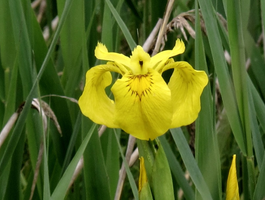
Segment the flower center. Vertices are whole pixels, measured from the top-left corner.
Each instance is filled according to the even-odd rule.
[[[127,80],[128,84],[125,86],[128,87],[128,92],[131,92],[132,97],[133,95],[139,98],[140,102],[142,98],[142,96],[145,96],[151,93],[152,90],[153,80],[151,73],[146,73],[148,74],[133,75],[129,75]]]

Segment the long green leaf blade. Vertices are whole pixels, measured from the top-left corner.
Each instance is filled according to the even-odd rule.
[[[175,128],[177,129],[170,129],[172,137],[173,137],[175,143],[178,148],[181,155],[183,161],[186,167],[190,174],[191,179],[192,179],[194,184],[196,188],[199,192],[203,200],[204,199],[212,199],[212,197],[208,187],[195,160],[187,143],[186,139],[183,134],[181,129],[179,128]]]
[[[133,50],[136,46],[136,44],[133,39],[127,27],[117,12],[116,9],[115,9],[110,1],[111,0],[105,0],[105,1],[109,7],[113,15],[121,29],[129,45],[131,50]]]
[[[203,18],[204,18],[211,51],[212,52],[213,60],[219,83],[224,105],[227,112],[228,118],[236,140],[241,150],[245,155],[247,152],[242,133],[243,133],[243,129],[240,118],[235,98],[234,89],[231,79],[229,75],[226,62],[224,56],[220,35],[218,31],[219,30],[217,24],[216,14],[213,8],[212,2],[205,0],[199,0],[199,2]]]
[[[87,134],[83,140],[82,144],[81,144],[72,160],[68,166],[64,174],[53,192],[51,196],[51,199],[57,200],[58,199],[64,199],[73,174],[78,162],[83,154],[92,135],[96,127],[96,124],[93,124]]]
[[[221,169],[220,156],[218,146],[217,138],[215,130],[215,126],[214,109],[215,105],[212,97],[211,92],[210,84],[208,84],[204,90],[201,96],[201,110],[195,124],[195,156],[202,174],[212,195],[213,199],[222,199],[221,184]],[[201,70],[208,71],[204,52],[203,40],[201,32],[200,18],[199,15],[198,6],[196,6],[196,22],[195,55],[195,68]],[[200,199],[198,194],[196,199]]]

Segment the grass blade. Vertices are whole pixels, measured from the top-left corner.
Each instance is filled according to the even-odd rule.
[[[121,29],[129,45],[131,50],[133,50],[136,46],[136,44],[133,39],[127,27],[121,18],[116,10],[113,6],[111,2],[109,1],[111,0],[105,0],[105,1],[109,7],[114,17]]]
[[[250,159],[253,155],[253,149],[251,132],[250,128],[249,109],[249,95],[252,95],[248,91],[247,76],[245,66],[245,53],[243,36],[244,30],[245,32],[248,30],[243,29],[241,13],[241,4],[238,2],[233,0],[227,2],[227,13],[228,31],[230,47],[231,55],[231,63],[233,79],[234,84],[237,103],[244,132],[240,133],[243,137],[245,145],[247,152],[247,164],[248,180],[244,179],[245,184],[243,185],[248,185],[248,189],[251,197],[254,191],[255,179],[254,163],[252,159]]]
[[[206,199],[208,200],[212,199],[212,197],[208,187],[205,181],[197,164],[195,160],[187,143],[186,139],[183,134],[181,129],[179,128],[175,128],[177,129],[170,129],[171,133],[172,136],[178,148],[181,155],[183,161],[186,167],[190,174],[190,176],[196,188],[200,194],[201,195],[202,199]]]
[[[201,110],[195,124],[195,140],[196,158],[198,165],[210,191],[213,199],[222,199],[221,170],[220,156],[219,153],[217,138],[215,130],[215,124],[214,109],[215,105],[211,94],[210,81],[204,90],[201,96]],[[201,70],[208,71],[206,63],[205,55],[204,51],[203,40],[201,32],[200,17],[198,11],[198,6],[196,6],[196,22],[195,55],[195,68]],[[196,199],[199,199],[198,195]],[[216,184],[211,184],[214,182]]]
[[[255,155],[257,162],[259,170],[262,170],[262,162],[264,154],[264,146],[262,142],[262,136],[261,138],[260,128],[256,117],[257,113],[265,114],[265,107],[263,102],[261,101],[261,103],[259,100],[261,100],[257,93],[256,89],[251,81],[249,77],[248,78],[248,88],[250,95],[249,101],[250,117],[251,127],[253,140],[253,144],[255,152]],[[255,103],[258,101],[260,102],[258,103]],[[259,105],[258,107],[257,109],[257,105]],[[261,120],[262,122],[264,121],[262,120]],[[261,108],[263,107],[264,109]],[[255,107],[256,105],[256,109]]]
[[[64,174],[59,182],[56,187],[51,196],[51,199],[57,200],[58,199],[64,199],[73,174],[78,162],[83,154],[92,135],[96,127],[96,124],[93,124],[83,140],[82,144],[81,144],[72,160],[68,166]]]
[[[96,130],[91,137],[91,138],[83,155],[84,157],[84,166],[83,170],[84,172],[85,186],[86,196],[92,199],[103,199],[110,200],[110,184],[107,172],[104,158],[101,145],[99,138],[98,131]],[[89,119],[85,119],[83,124],[90,120]]]
[[[162,136],[159,138],[162,145],[166,154],[168,162],[169,162],[170,168],[174,177],[176,181],[179,185],[183,191],[184,195],[187,200],[191,200],[195,199],[194,191],[193,190],[189,184],[181,167],[173,152],[169,145],[164,136]]]
[[[256,200],[264,199],[265,197],[265,192],[264,188],[265,182],[265,155],[264,153],[263,160],[261,168],[257,181],[256,187],[254,192],[253,199]]]
[[[246,155],[247,153],[246,147],[244,141],[242,133],[243,133],[243,130],[237,106],[234,92],[234,88],[230,77],[228,71],[226,62],[224,56],[224,52],[222,46],[220,35],[218,29],[216,18],[216,14],[213,8],[212,2],[205,0],[198,0],[201,8],[202,15],[205,21],[205,24],[213,59],[214,64],[220,86],[221,93],[223,101],[232,130],[236,140],[242,152]]]
[[[24,124],[25,124],[26,118],[27,115],[31,105],[31,102],[34,96],[38,96],[35,93],[38,81],[39,81],[48,63],[52,53],[54,49],[59,36],[59,34],[63,25],[70,8],[72,1],[73,0],[67,0],[66,3],[65,8],[63,13],[57,30],[55,34],[50,47],[48,51],[41,67],[35,81],[32,86],[30,91],[28,95],[22,112],[21,113],[8,144],[8,145],[5,150],[4,154],[1,158],[0,163],[0,173],[4,171],[5,168],[13,154],[15,148],[21,136]],[[17,2],[14,2],[15,0],[9,3],[11,3],[15,4]]]
[[[247,78],[245,66],[245,55],[243,35],[243,31],[241,19],[241,12],[239,3],[235,1],[228,1],[227,9],[228,29],[230,47],[231,55],[231,62],[233,78],[238,106],[244,131],[244,137],[248,156],[251,157],[252,155],[252,151],[250,127],[249,122],[248,95],[248,91]]]
[[[125,164],[125,168],[129,181],[133,194],[134,198],[137,200],[139,200],[138,194],[138,190],[136,185],[134,179],[127,162],[123,154],[123,151],[119,141],[119,139],[117,131],[114,128],[114,131],[118,147],[119,147],[119,149],[122,159]]]

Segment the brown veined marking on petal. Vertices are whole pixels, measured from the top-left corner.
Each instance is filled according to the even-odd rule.
[[[139,64],[142,69],[143,63],[143,61],[141,60],[139,60]]]
[[[129,68],[126,66],[116,62],[115,62],[110,61],[106,63],[105,66],[107,65],[112,67],[113,68],[108,71],[112,71],[122,75],[122,76],[129,71]]]
[[[162,73],[163,72],[163,68],[167,65],[174,62],[174,59],[172,58],[167,59],[164,63],[161,62],[157,64],[154,68],[157,72],[158,70],[158,73]]]
[[[128,93],[131,93],[131,96],[139,97],[138,98],[140,102],[142,100],[142,96],[146,96],[151,93],[152,89],[151,88],[154,83],[153,80],[151,73],[146,73],[148,74],[140,75],[130,75],[128,81],[127,80],[128,84],[125,86],[130,88],[128,88]],[[147,81],[148,83],[148,87],[147,85],[144,89],[140,89],[143,91],[138,91],[140,90],[139,86],[141,87],[143,83],[143,81]],[[136,88],[132,88],[136,86],[131,84],[137,84]],[[148,78],[150,80],[145,80]],[[137,81],[138,83],[135,82]]]

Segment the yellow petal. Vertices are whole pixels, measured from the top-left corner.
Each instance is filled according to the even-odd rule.
[[[228,177],[227,182],[226,196],[226,200],[239,200],[239,193],[237,177],[236,166],[236,155],[233,155],[233,158],[232,163],[230,168]]]
[[[190,64],[186,62],[174,62],[176,63],[171,63],[165,67],[164,71],[171,68],[174,68],[174,71],[171,77],[168,85],[171,91],[173,108],[173,115],[171,127],[172,128],[178,127],[192,123],[196,119],[201,108],[200,101],[200,97],[204,88],[208,82],[208,77],[204,71],[200,71],[194,70]]]
[[[95,50],[95,55],[98,59],[110,61],[115,61],[113,62],[119,63],[126,66],[130,66],[130,58],[122,54],[112,52],[108,52],[108,50],[105,45],[101,44],[103,43],[98,43],[98,44]]]
[[[114,95],[116,107],[115,105],[115,113],[115,123],[117,123],[121,129],[137,138],[144,140],[154,139],[159,136],[163,134],[168,130],[171,123],[172,113],[171,97],[171,93],[167,85],[159,73],[152,69],[149,69],[149,72],[145,75],[140,75],[136,76],[132,74],[127,74],[122,77],[122,79],[117,80],[111,89]]]
[[[140,169],[139,184],[139,191],[140,193],[142,189],[147,182],[147,176],[144,163],[144,158],[142,157],[138,158],[140,159]]]
[[[185,51],[185,47],[184,42],[178,39],[175,44],[174,48],[171,50],[166,50],[159,53],[152,57],[151,58],[151,64],[154,68],[160,61],[166,62],[167,60],[168,59],[174,56],[181,54]],[[159,71],[158,69],[157,71]]]
[[[148,72],[148,69],[150,65],[150,55],[144,51],[142,47],[140,46],[138,46],[133,50],[132,54],[130,58],[131,60],[130,67],[134,75],[145,74]]]
[[[120,72],[117,67],[109,63],[105,65],[99,65],[88,70],[86,74],[86,83],[82,94],[78,102],[82,113],[96,123],[105,125],[112,128],[119,128],[114,122],[114,118],[115,106],[113,100],[109,99],[105,92],[105,88],[111,84],[112,80],[111,74],[109,71],[113,71]]]
[[[139,190],[138,188],[139,194],[139,200],[153,200],[153,198],[149,183],[148,182],[145,166],[144,161],[144,157],[140,157],[139,160],[140,158],[140,167],[139,184]]]

